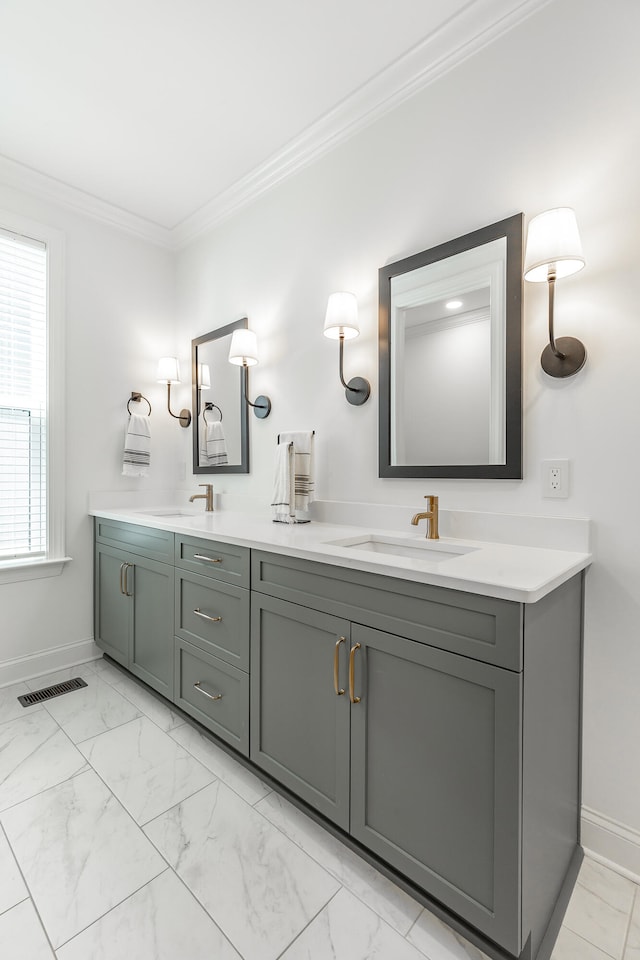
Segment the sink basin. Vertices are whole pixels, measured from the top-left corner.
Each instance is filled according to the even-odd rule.
[[[362,536],[327,542],[327,545],[338,546],[364,552],[421,560],[433,563],[441,563],[474,551],[479,548],[461,546],[418,538],[404,538],[374,534],[368,534]]]
[[[178,517],[192,517],[196,515],[192,512],[178,509],[167,508],[162,509],[143,511],[139,512],[148,516],[169,518]]]

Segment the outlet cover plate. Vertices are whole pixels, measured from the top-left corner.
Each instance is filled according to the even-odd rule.
[[[569,459],[558,459],[556,460],[546,460],[542,461],[542,494],[543,498],[569,498]]]

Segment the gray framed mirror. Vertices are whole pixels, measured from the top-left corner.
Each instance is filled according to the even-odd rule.
[[[249,473],[248,406],[245,400],[246,382],[246,370],[227,361],[233,331],[248,326],[247,318],[243,318],[192,340],[192,404],[193,472],[197,474],[208,473]]]
[[[523,214],[518,214],[379,269],[379,372],[380,376],[379,471],[380,477],[419,477],[522,479],[522,242]]]

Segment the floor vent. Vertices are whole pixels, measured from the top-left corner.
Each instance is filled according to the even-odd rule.
[[[17,698],[23,707],[30,706],[87,686],[87,684],[82,678],[76,678],[56,684],[55,684],[27,694],[21,695]]]

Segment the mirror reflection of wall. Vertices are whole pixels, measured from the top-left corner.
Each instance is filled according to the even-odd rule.
[[[192,341],[192,363],[194,375],[193,404],[193,464],[195,473],[248,472],[248,424],[247,405],[243,396],[245,374],[243,369],[229,363],[228,358],[232,334],[235,329],[246,328],[248,321],[244,318]]]
[[[391,462],[396,465],[505,463],[505,432],[504,411],[505,397],[504,356],[506,239],[501,238],[465,252],[424,266],[391,279],[391,376],[392,380],[391,443]]]

